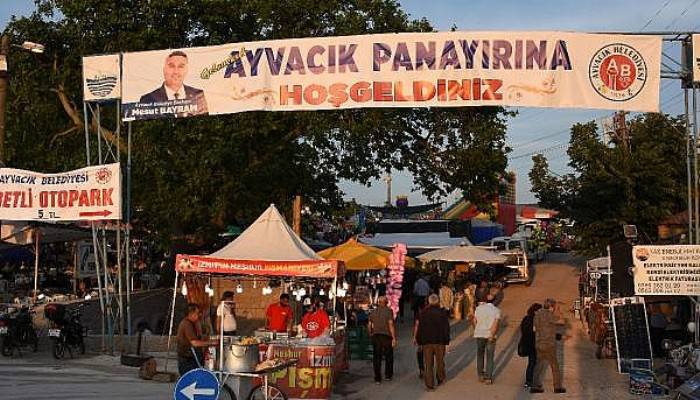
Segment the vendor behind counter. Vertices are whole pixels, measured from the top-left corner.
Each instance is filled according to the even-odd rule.
[[[275,332],[291,332],[294,319],[294,315],[292,309],[289,304],[289,294],[284,293],[280,295],[279,302],[275,303],[269,305],[266,311],[266,329]]]
[[[312,300],[312,303],[309,309],[302,319],[302,328],[307,338],[316,338],[322,336],[328,336],[330,331],[330,320],[328,315],[324,308],[324,304],[322,303],[320,298],[317,297]]]

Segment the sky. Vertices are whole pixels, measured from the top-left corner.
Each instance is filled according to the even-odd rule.
[[[700,0],[488,0],[400,0],[403,9],[414,19],[425,17],[440,31],[445,31],[454,26],[463,31],[510,31],[557,30],[587,32],[643,32],[674,31],[687,32],[700,30]],[[513,149],[509,157],[509,169],[517,174],[517,202],[522,203],[536,202],[527,177],[531,164],[531,154],[541,152],[550,160],[550,170],[558,174],[569,173],[566,145],[569,139],[569,129],[574,123],[600,119],[611,115],[613,110],[592,110],[520,108],[517,116],[508,121],[508,143]],[[346,196],[364,204],[380,205],[386,200],[386,184],[380,180],[369,182],[370,186],[344,181],[339,184]],[[661,108],[664,113],[679,114],[683,112],[683,98],[678,81],[663,79],[661,83]],[[412,178],[407,172],[393,171],[392,176],[392,195],[408,195],[410,204],[419,204],[427,201],[414,186]],[[4,28],[12,15],[27,15],[34,9],[33,0],[0,0],[0,29]],[[676,60],[680,59],[678,47],[664,46],[664,52]],[[457,198],[455,194],[445,199],[448,203]]]

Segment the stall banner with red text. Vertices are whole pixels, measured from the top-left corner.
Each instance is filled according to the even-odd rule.
[[[332,391],[334,377],[335,355],[336,350],[335,346],[316,346],[312,345],[296,346],[288,346],[272,344],[268,350],[268,357],[285,360],[298,359],[298,364],[276,373],[272,376],[270,381],[278,385],[287,395],[289,399],[330,399]]]
[[[662,38],[657,36],[596,34],[552,31],[536,32],[462,32],[457,31],[304,38],[227,44],[214,46],[124,53],[122,65],[122,100],[124,120],[183,117],[224,114],[256,110],[279,111],[390,107],[514,106],[611,109],[650,112],[658,111]]]
[[[635,295],[672,295],[695,296],[700,295],[700,245],[659,245],[657,246],[633,246],[633,252]]]
[[[9,168],[0,168],[0,220],[31,221],[29,220],[56,221],[115,220],[121,219],[121,176],[119,163],[115,163],[88,167],[77,170],[54,174],[48,174]]]

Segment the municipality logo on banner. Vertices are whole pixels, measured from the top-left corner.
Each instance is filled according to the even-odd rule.
[[[120,63],[119,54],[112,55],[85,57],[83,59],[84,101],[99,101],[104,100],[117,99],[121,97],[120,82]]]

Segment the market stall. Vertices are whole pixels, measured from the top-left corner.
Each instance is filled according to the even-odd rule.
[[[218,336],[219,344],[215,358],[208,366],[221,375],[253,371],[262,362],[283,363],[294,360],[296,364],[272,374],[270,382],[292,399],[328,399],[332,391],[333,382],[338,372],[347,367],[344,323],[327,303],[334,304],[338,291],[338,277],[343,275],[343,264],[335,260],[326,260],[319,256],[295,234],[272,204],[254,223],[235,240],[220,250],[208,256],[186,255],[177,255],[175,296],[180,285],[184,286],[183,293],[203,293],[210,297],[214,295],[215,280],[226,280],[238,282],[238,288],[242,287],[241,281],[253,281],[253,287],[258,283],[262,290],[256,300],[258,304],[270,298],[274,285],[279,293],[286,293],[302,304],[308,294],[323,297],[330,315],[330,334],[312,338],[303,337],[302,330],[275,332],[258,327],[252,337]]]
[[[615,358],[616,352],[614,330],[610,309],[611,290],[610,281],[611,272],[609,257],[600,257],[586,261],[585,269],[581,272],[579,284],[580,298],[574,306],[574,310],[579,310],[579,315],[588,327],[589,338],[597,345],[595,354],[597,358]]]
[[[389,268],[391,264],[392,252],[358,242],[356,238],[352,238],[342,244],[319,252],[318,255],[326,259],[342,261],[347,273],[346,278],[350,285],[349,297],[344,298],[346,305],[353,307],[364,307],[365,312],[368,306],[376,303],[378,296],[387,294],[387,284],[389,280]],[[415,268],[417,263],[414,258],[404,256],[404,267]]]

